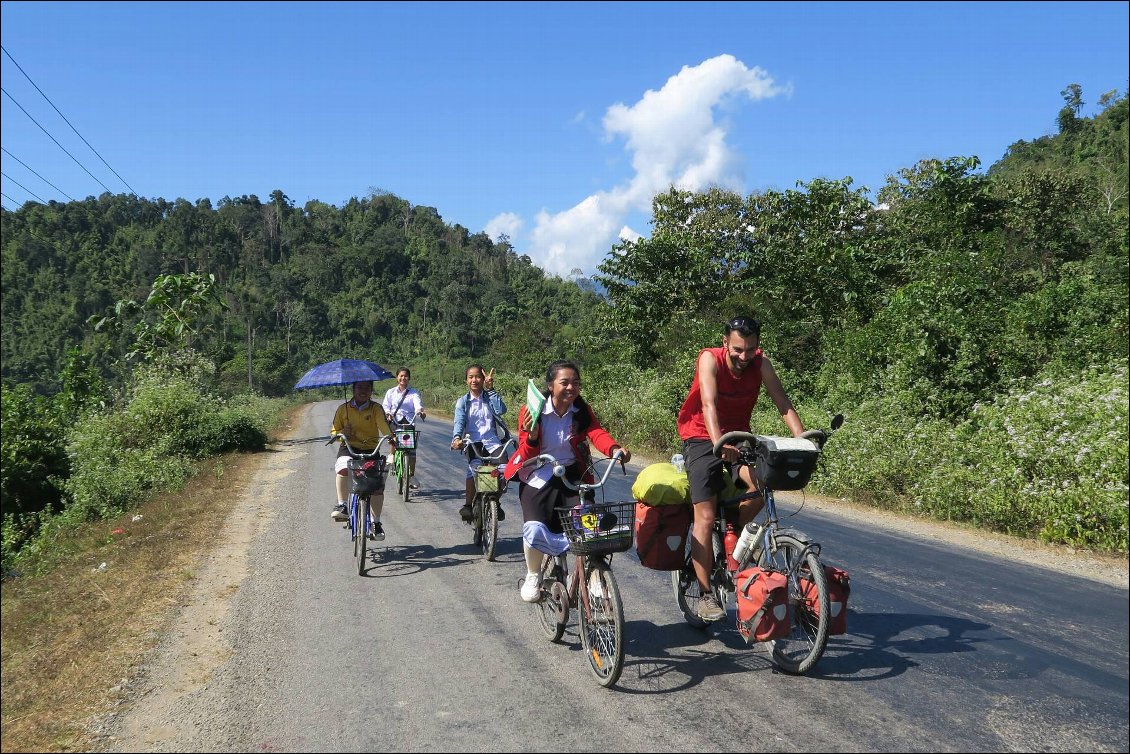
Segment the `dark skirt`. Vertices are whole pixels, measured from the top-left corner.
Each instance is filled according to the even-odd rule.
[[[579,493],[565,486],[562,480],[556,477],[552,477],[542,488],[534,488],[527,484],[519,482],[519,494],[524,521],[536,521],[544,523],[551,532],[561,534],[564,530],[556,509],[568,509],[580,503]],[[580,483],[582,472],[578,463],[566,468],[566,477],[574,484]]]

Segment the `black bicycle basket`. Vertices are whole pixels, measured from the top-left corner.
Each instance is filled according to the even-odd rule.
[[[348,465],[353,493],[360,495],[369,495],[375,493],[382,492],[385,484],[386,470],[386,463],[383,455],[368,459],[350,459]]]
[[[581,555],[598,555],[624,551],[632,547],[634,532],[635,500],[622,502],[585,503],[569,508],[556,510],[572,552]]]

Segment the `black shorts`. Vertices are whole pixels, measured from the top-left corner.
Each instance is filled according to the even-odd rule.
[[[714,498],[728,488],[726,478],[732,473],[735,482],[739,489],[744,489],[745,485],[737,475],[737,465],[731,470],[731,466],[713,453],[713,443],[708,440],[685,440],[683,444],[683,453],[690,486],[691,499],[694,504]]]
[[[690,484],[691,502],[696,503],[714,498],[726,487],[725,483],[726,465],[722,459],[713,453],[713,443],[709,440],[692,440],[684,440],[683,451],[685,466]]]

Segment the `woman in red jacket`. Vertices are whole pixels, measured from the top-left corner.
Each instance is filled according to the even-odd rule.
[[[620,445],[600,424],[589,404],[580,395],[580,369],[573,361],[559,360],[549,364],[546,375],[546,401],[540,417],[531,417],[525,405],[521,408],[518,421],[519,435],[517,447],[504,472],[507,479],[519,478],[519,496],[523,513],[523,546],[527,567],[527,576],[521,588],[522,600],[535,603],[540,593],[539,573],[544,551],[537,548],[549,542],[563,540],[563,529],[554,510],[560,508],[570,508],[579,502],[579,494],[553,475],[551,465],[521,468],[522,462],[540,454],[551,455],[566,466],[566,478],[574,484],[594,481],[589,441],[604,455],[610,456]],[[622,448],[624,462],[630,461],[631,453]]]

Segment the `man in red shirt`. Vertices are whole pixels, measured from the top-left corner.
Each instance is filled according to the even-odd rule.
[[[679,412],[678,423],[694,506],[691,553],[693,563],[703,596],[698,605],[698,616],[705,621],[721,620],[727,614],[709,587],[709,575],[715,563],[711,535],[716,516],[718,494],[726,487],[725,466],[738,460],[738,449],[731,445],[723,445],[720,458],[713,454],[714,443],[729,431],[751,432],[751,416],[762,386],[774,402],[793,436],[800,437],[804,428],[769,359],[759,348],[760,323],[752,317],[736,316],[725,323],[721,348],[704,348],[699,354],[690,391]],[[737,472],[750,490],[755,487],[750,469],[743,465]],[[752,518],[760,508],[759,502],[743,519]]]

